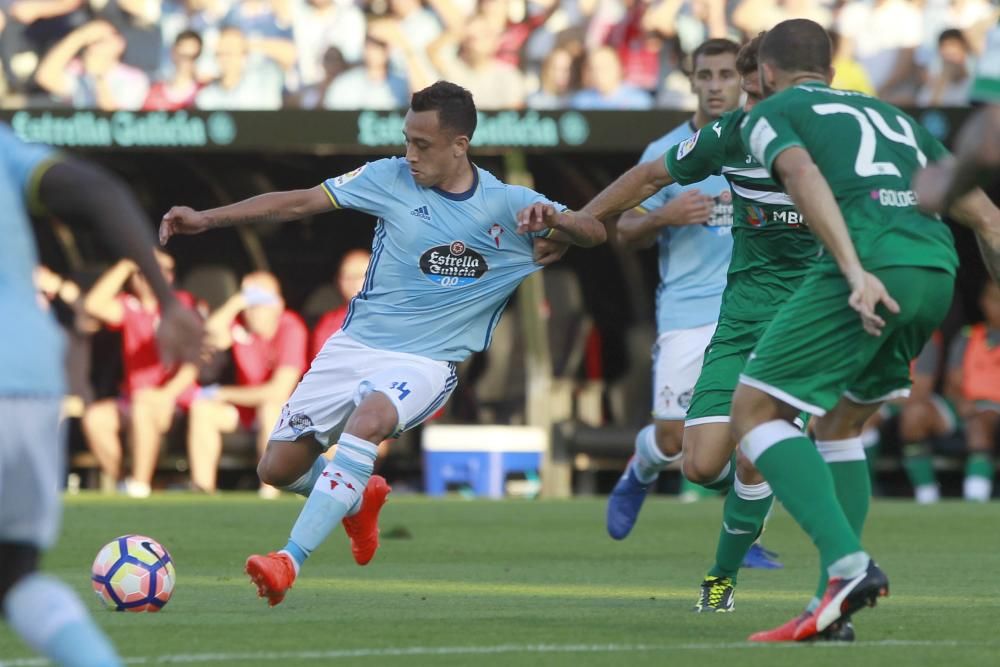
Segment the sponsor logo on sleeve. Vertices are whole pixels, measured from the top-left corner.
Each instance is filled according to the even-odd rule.
[[[677,153],[677,159],[680,160],[682,159],[691,152],[697,143],[700,133],[699,129],[695,134],[681,143],[678,148]]]
[[[339,176],[333,179],[334,187],[341,187],[358,177],[362,172],[366,169],[367,165],[363,165],[355,169]]]

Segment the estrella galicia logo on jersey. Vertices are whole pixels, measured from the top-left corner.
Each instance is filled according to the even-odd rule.
[[[733,225],[733,212],[732,195],[729,190],[724,190],[715,197],[715,205],[711,216],[708,221],[703,224],[720,235],[730,232]]]
[[[486,273],[489,268],[485,258],[477,252],[471,249],[462,241],[454,241],[449,245],[437,246],[429,249],[423,253],[420,259],[420,269],[428,279],[445,287],[462,286],[473,283]]]
[[[411,215],[422,219],[425,221],[430,221],[431,217],[427,206],[420,206],[410,211]]]
[[[691,152],[697,143],[700,132],[700,128],[696,133],[679,145],[677,152],[677,158],[678,160],[682,159]]]

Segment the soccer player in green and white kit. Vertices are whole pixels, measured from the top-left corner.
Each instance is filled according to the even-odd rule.
[[[790,514],[811,535],[830,578],[819,606],[795,620],[794,640],[809,639],[888,592],[888,580],[864,549],[836,494],[833,477],[809,439],[789,423],[800,409],[819,417],[817,431],[860,426],[885,399],[905,394],[910,385],[909,364],[943,318],[952,294],[957,258],[949,230],[938,218],[920,212],[910,182],[916,171],[930,159],[942,159],[948,152],[918,124],[891,105],[859,93],[831,89],[830,44],[824,29],[809,19],[782,21],[765,36],[759,55],[762,84],[777,93],[755,107],[741,130],[750,152],[782,184],[828,251],[780,310],[746,365],[733,398],[731,422],[743,453],[758,467]],[[978,190],[950,210],[957,219],[979,229],[1000,230],[1000,213]],[[768,641],[771,633],[759,633],[751,639]]]
[[[813,21],[794,20],[781,23],[765,37],[760,54],[762,79],[788,93],[756,105],[742,131],[758,158],[779,179],[832,257],[821,257],[773,320],[752,354],[733,399],[730,422],[744,452],[768,480],[785,507],[814,538],[831,578],[820,603],[772,633],[759,633],[754,640],[810,639],[888,591],[888,581],[860,546],[860,539],[839,503],[828,467],[810,440],[791,424],[801,408],[818,416],[817,429],[836,451],[846,444],[836,435],[855,433],[885,397],[905,392],[909,382],[908,365],[945,313],[940,304],[950,301],[956,258],[947,226],[917,210],[908,179],[928,159],[946,156],[946,150],[921,127],[893,107],[858,93],[830,90],[830,46],[825,31]],[[634,206],[673,179],[663,161],[655,160],[631,169],[584,207],[583,213],[603,218]],[[948,213],[976,230],[992,268],[1000,268],[1000,213],[978,190],[958,201]],[[840,199],[835,198],[820,170],[838,170],[830,175]],[[795,114],[809,138],[806,145],[788,115]],[[852,243],[852,235],[862,250],[862,258],[877,276],[864,270]],[[900,305],[888,296],[881,277],[900,298]],[[849,210],[850,235],[838,204]],[[818,167],[803,146],[817,152]]]
[[[682,185],[699,181],[714,173],[726,176],[732,189],[734,218],[733,249],[718,325],[709,346],[685,422],[683,472],[687,479],[714,488],[729,486],[714,564],[703,581],[695,612],[723,612],[733,610],[735,581],[743,558],[760,533],[774,499],[769,486],[745,458],[732,461],[735,444],[729,428],[730,402],[742,370],[752,350],[782,303],[790,296],[814,262],[820,247],[786,194],[771,179],[763,167],[747,154],[740,136],[740,123],[761,97],[756,57],[763,32],[741,49],[735,62],[747,97],[744,108],[725,114],[689,140],[670,148],[664,156],[666,168],[673,180]],[[859,442],[858,455],[861,461],[865,459]]]

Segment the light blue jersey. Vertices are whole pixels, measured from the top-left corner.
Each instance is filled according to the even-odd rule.
[[[415,184],[405,158],[390,158],[372,162],[341,176],[324,181],[323,186],[336,207],[359,210],[377,217],[371,260],[362,290],[351,302],[342,328],[346,334],[373,348],[421,355],[434,360],[458,362],[488,346],[494,329],[511,294],[524,278],[541,267],[533,261],[533,236],[516,234],[516,212],[536,202],[553,203],[528,188],[504,184],[488,172],[474,166],[475,183],[468,192],[456,194]]]
[[[24,143],[15,136],[8,125],[0,123],[0,253],[0,324],[3,328],[3,338],[0,344],[0,396],[20,396],[27,397],[60,396],[64,393],[64,344],[62,335],[52,316],[39,307],[33,280],[33,271],[37,261],[36,247],[27,209],[41,166],[54,156],[52,149],[41,145]]]
[[[702,194],[714,197],[716,202],[712,217],[706,224],[662,228],[658,237],[660,282],[657,289],[656,302],[657,331],[661,333],[673,330],[693,328],[717,322],[732,250],[733,207],[729,184],[723,176],[712,176],[705,180],[688,186],[672,184],[664,188],[644,202],[640,208],[647,212],[662,206],[688,189],[698,189]],[[649,145],[641,157],[640,163],[661,158],[668,148],[693,136],[696,130],[689,120]]]

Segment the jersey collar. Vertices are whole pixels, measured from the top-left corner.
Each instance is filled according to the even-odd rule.
[[[466,192],[457,193],[449,192],[435,186],[431,189],[438,194],[448,199],[455,201],[465,201],[472,197],[475,193],[479,184],[479,180],[478,169],[475,164],[470,162],[472,169],[474,178],[472,186]]]

